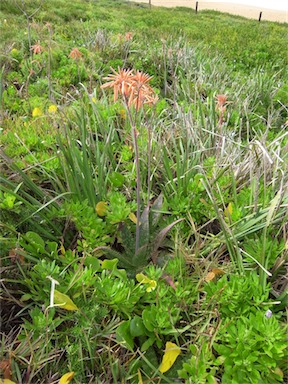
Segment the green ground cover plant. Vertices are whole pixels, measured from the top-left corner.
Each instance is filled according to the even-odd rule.
[[[2,0],[0,6],[0,113],[0,162],[1,320],[0,383],[171,383],[279,383],[287,381],[287,309],[288,99],[287,24],[255,21],[212,11],[195,12],[185,8],[168,9],[122,1],[64,0]]]

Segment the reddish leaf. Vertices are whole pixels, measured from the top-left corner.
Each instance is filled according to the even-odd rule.
[[[162,243],[164,239],[170,230],[178,223],[184,220],[183,218],[175,221],[166,227],[162,230],[160,232],[156,237],[154,241],[154,246],[151,253],[151,258],[154,264],[157,260],[158,250]]]
[[[168,285],[170,285],[176,292],[176,287],[174,282],[171,276],[165,273],[163,273],[161,277],[161,278],[165,280]]]
[[[24,264],[24,257],[21,253],[21,250],[24,251],[20,248],[14,248],[9,250],[9,256],[11,260],[12,263],[16,263],[17,260],[20,264]],[[20,250],[20,254],[19,252]]]
[[[4,360],[0,361],[0,370],[3,370],[3,373],[4,379],[11,379],[12,377],[11,365],[11,361],[7,359],[8,360]]]

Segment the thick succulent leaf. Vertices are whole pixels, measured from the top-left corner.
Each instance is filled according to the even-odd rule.
[[[149,242],[149,207],[146,207],[143,212],[140,218],[140,227],[139,246],[140,248],[146,244],[150,243]]]
[[[103,251],[103,252],[107,258],[111,259],[115,259],[116,258],[119,260],[120,264],[121,267],[130,268],[134,268],[134,267],[131,261],[130,262],[131,259],[129,255],[126,255],[126,253],[122,254],[106,246],[100,246],[94,249],[95,252],[99,251]]]
[[[183,218],[175,221],[167,226],[162,230],[159,233],[156,237],[153,242],[153,246],[151,254],[151,258],[153,262],[154,263],[158,262],[157,261],[158,250],[162,243],[165,238],[170,230],[178,223],[184,220]]]
[[[163,204],[163,194],[160,194],[154,202],[151,207],[150,212],[151,220],[151,224],[152,228],[155,228],[158,224],[162,216],[161,211]]]
[[[151,245],[150,243],[146,243],[140,248],[139,248],[137,252],[134,256],[132,260],[133,260],[133,264],[137,267],[137,270],[141,270],[145,265],[146,267],[148,259],[150,259],[151,255]]]
[[[120,235],[121,233],[122,244],[125,250],[125,254],[131,259],[132,259],[135,253],[135,239],[127,227],[128,226],[124,223],[120,223],[119,227]]]

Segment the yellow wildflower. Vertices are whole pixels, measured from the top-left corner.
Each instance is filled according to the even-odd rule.
[[[124,109],[120,109],[119,113],[120,117],[120,118],[125,120],[126,118],[126,110]]]
[[[48,111],[49,113],[54,114],[56,113],[58,108],[57,109],[57,105],[53,104],[49,106]]]
[[[146,286],[146,292],[150,292],[154,290],[157,286],[157,282],[154,280],[148,278],[148,277],[141,273],[140,273],[136,275],[136,280],[141,284],[145,284]]]
[[[35,107],[32,112],[32,117],[39,117],[43,115],[41,114],[43,114],[41,109],[39,107]]]

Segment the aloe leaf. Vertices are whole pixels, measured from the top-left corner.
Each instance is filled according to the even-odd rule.
[[[137,270],[138,270],[144,267],[147,263],[149,256],[150,258],[150,254],[151,244],[148,242],[141,247],[140,247],[135,255],[134,254],[133,261],[133,266],[134,264]]]
[[[119,228],[121,234],[122,244],[125,250],[126,255],[131,259],[133,258],[135,249],[135,237],[134,239],[131,233],[127,227],[125,223],[120,223]]]
[[[153,242],[153,246],[151,254],[151,258],[154,264],[157,260],[158,250],[162,243],[164,239],[167,235],[170,230],[178,223],[184,220],[184,218],[183,218],[175,221],[167,226],[162,230],[158,234]]]
[[[143,212],[140,218],[140,227],[139,246],[140,248],[146,244],[149,243],[149,207],[146,207]]]
[[[156,227],[161,217],[161,211],[163,204],[163,194],[160,194],[154,202],[152,206],[150,211],[151,213],[151,223],[152,227]]]
[[[103,251],[106,257],[110,258],[108,259],[113,259],[117,258],[119,261],[122,267],[131,268],[135,269],[133,263],[129,260],[131,260],[128,254],[121,254],[121,253],[114,250],[109,247],[105,246],[98,246],[100,247],[96,247],[93,251],[95,252],[99,251]]]

